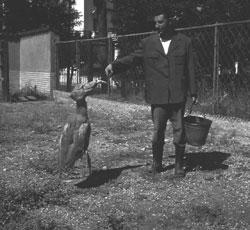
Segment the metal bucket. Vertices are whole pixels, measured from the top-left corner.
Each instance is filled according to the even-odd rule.
[[[200,117],[189,115],[185,117],[184,118],[184,126],[185,130],[186,138],[187,143],[193,146],[200,146],[205,145],[207,138],[212,122],[212,121],[206,118],[205,118],[205,114],[203,114],[204,117]],[[192,103],[189,114],[191,114],[193,105]]]

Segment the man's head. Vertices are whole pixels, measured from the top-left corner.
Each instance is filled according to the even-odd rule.
[[[160,9],[162,10],[159,10],[154,13],[154,19],[156,32],[157,31],[161,37],[167,37],[172,35],[173,31],[173,27],[170,20],[169,21],[170,15],[170,11],[165,9]]]

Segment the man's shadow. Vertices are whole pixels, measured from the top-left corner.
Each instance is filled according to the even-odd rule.
[[[98,187],[110,181],[118,178],[123,170],[126,170],[141,167],[145,165],[136,165],[134,166],[126,166],[118,168],[109,169],[103,170],[102,169],[100,170],[93,171],[93,173],[86,178],[87,179],[76,184],[74,185],[77,186],[79,188],[91,188]]]
[[[185,158],[185,171],[188,172],[198,170],[196,169],[207,171],[220,170],[218,169],[226,170],[229,166],[223,163],[223,162],[231,156],[231,154],[222,152],[214,151],[212,152],[204,152],[186,153]],[[174,163],[173,165],[169,165],[165,167],[164,167],[163,171],[167,171],[173,169],[174,167]],[[176,156],[171,156],[169,157],[173,158]]]
[[[228,165],[223,163],[226,160],[231,156],[231,154],[217,151],[212,151],[214,152],[207,152],[187,153],[186,156],[186,172],[188,172],[196,170],[196,169],[209,171],[218,170],[220,169],[225,170],[229,167]]]

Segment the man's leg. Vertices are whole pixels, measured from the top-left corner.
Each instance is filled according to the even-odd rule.
[[[175,144],[175,175],[179,177],[183,177],[185,176],[184,163],[185,146],[186,145],[181,145]]]
[[[175,175],[179,177],[185,177],[184,164],[185,147],[186,143],[184,125],[184,117],[185,105],[186,104],[182,103],[180,104],[174,104],[172,110],[171,122],[172,122],[174,140],[173,140],[175,147]]]
[[[154,126],[152,144],[153,159],[152,172],[157,173],[162,171],[162,163],[163,153],[164,143],[165,133],[167,121],[167,111],[166,106],[162,105],[152,105],[151,107],[152,119]]]

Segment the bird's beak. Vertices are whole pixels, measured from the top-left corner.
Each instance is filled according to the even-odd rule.
[[[107,82],[102,80],[98,80],[100,79],[96,80],[96,83],[99,84],[107,84]]]

